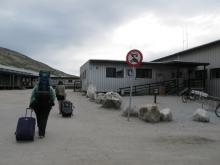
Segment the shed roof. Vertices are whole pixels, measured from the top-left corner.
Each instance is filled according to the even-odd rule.
[[[79,79],[81,77],[77,76],[53,76],[50,78],[57,79]]]
[[[0,72],[10,73],[15,74],[22,75],[33,76],[37,76],[40,74],[37,72],[25,69],[13,67],[12,66],[8,66],[2,65],[0,63]]]
[[[176,60],[172,61],[160,62],[164,65],[172,66],[181,67],[194,67],[201,66],[205,66],[209,65],[209,63],[199,62],[191,62],[181,61]]]
[[[161,65],[165,66],[186,67],[190,67],[205,66],[209,65],[209,63],[199,62],[190,62],[182,61],[174,60],[174,61],[158,62],[142,62],[141,66],[146,65],[158,65],[162,66]],[[126,61],[109,60],[101,60],[93,59],[88,61],[93,64],[110,64],[108,63],[113,64],[125,64],[127,65]]]
[[[189,49],[179,52],[173,54],[163,57],[153,60],[153,62],[159,61],[167,58],[174,57],[178,55],[179,57],[179,55],[183,55],[187,53],[191,53],[190,52],[198,50],[203,48],[210,47],[211,46],[220,44],[220,40],[215,40],[217,41],[210,42],[206,44],[205,44],[195,47]]]

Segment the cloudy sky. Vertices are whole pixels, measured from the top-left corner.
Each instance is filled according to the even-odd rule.
[[[139,49],[142,53],[144,57],[144,61],[148,61],[190,48],[220,39],[220,0],[58,0],[0,0],[0,47],[12,49],[67,73],[75,75],[79,75],[79,70],[80,66],[90,59],[104,59],[125,60],[127,52],[132,49]]]

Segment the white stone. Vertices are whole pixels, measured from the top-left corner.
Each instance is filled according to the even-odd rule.
[[[161,117],[160,118],[161,121],[172,121],[173,120],[173,116],[171,110],[169,108],[165,108],[165,109],[160,110]]]
[[[91,84],[92,85],[89,85],[87,92],[87,98],[88,96],[91,100],[95,100],[96,98],[96,87]]]
[[[194,112],[193,117],[194,122],[195,121],[204,122],[210,122],[210,119],[208,115],[206,110],[199,108],[201,109],[198,109]]]
[[[108,108],[114,108],[119,109],[121,106],[122,102],[122,98],[118,93],[114,92],[107,92],[104,96],[103,101],[102,103],[103,107]]]
[[[96,100],[94,101],[98,104],[102,104],[104,100],[105,94],[103,93],[98,93],[96,96]]]
[[[160,121],[160,111],[158,109],[157,105],[153,104],[147,104],[147,105],[140,107],[139,112],[139,118],[143,120],[148,122],[155,123]]]

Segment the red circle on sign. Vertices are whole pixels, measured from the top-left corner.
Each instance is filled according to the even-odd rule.
[[[127,54],[126,59],[127,64],[132,67],[137,67],[141,65],[143,59],[143,55],[142,54],[139,50],[135,49],[132,49],[134,50],[130,50]]]

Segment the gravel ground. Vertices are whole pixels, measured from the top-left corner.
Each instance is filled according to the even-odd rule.
[[[19,165],[74,165],[125,165],[183,165],[219,165],[220,159],[220,119],[215,116],[213,112],[209,112],[211,123],[201,123],[192,121],[192,113],[202,105],[192,102],[186,104],[182,103],[180,98],[175,96],[163,97],[158,97],[158,105],[160,109],[169,107],[173,113],[174,121],[167,123],[160,123],[154,124],[146,123],[136,118],[131,118],[129,123],[126,118],[121,116],[121,112],[117,110],[100,108],[100,105],[90,101],[80,93],[75,93],[70,90],[67,91],[67,98],[73,102],[76,107],[75,114],[72,118],[63,118],[58,115],[58,106],[57,102],[50,114],[48,122],[46,137],[40,140],[36,135],[34,142],[28,142],[16,143],[14,134],[18,118],[24,114],[29,101],[31,90],[13,90],[9,91],[3,90],[0,93],[0,165],[10,165],[14,164]],[[140,105],[154,102],[152,96],[140,96],[132,98],[132,105]],[[122,109],[128,105],[129,97],[124,97]]]

